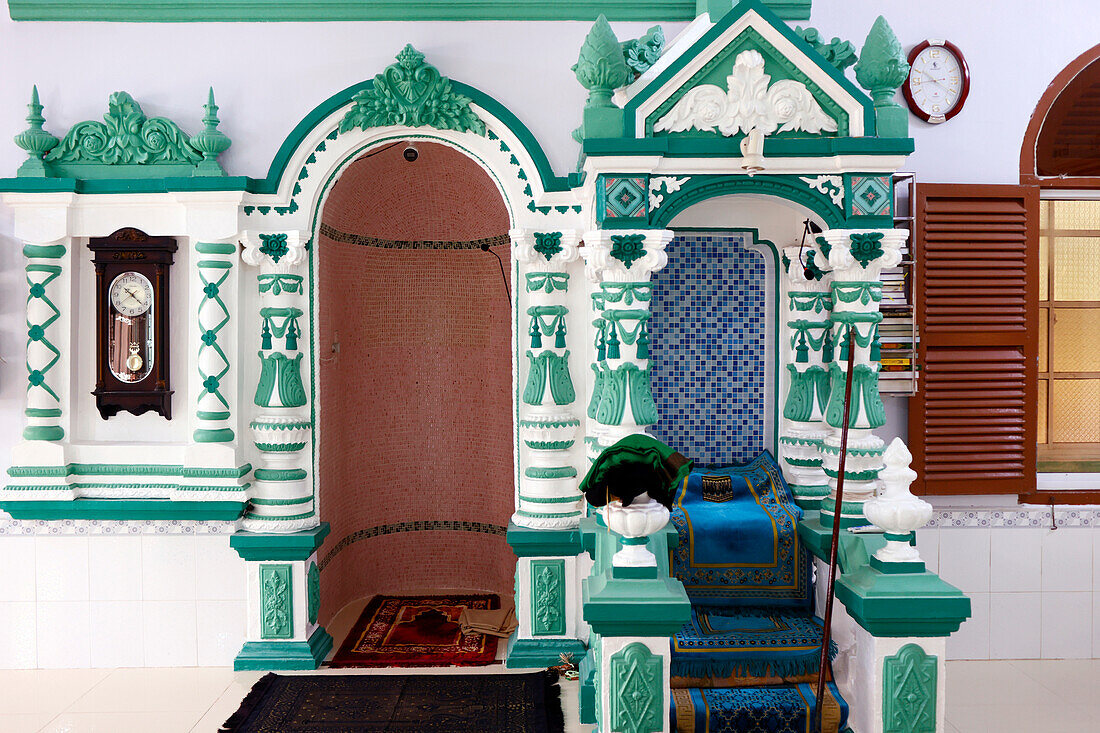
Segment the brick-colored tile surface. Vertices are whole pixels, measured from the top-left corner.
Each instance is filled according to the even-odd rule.
[[[390,523],[419,520],[463,520],[505,525],[513,509],[510,314],[496,257],[477,249],[388,249],[337,242],[323,236],[319,240],[320,455],[320,514],[333,528],[323,553],[355,531]],[[508,215],[492,181],[474,162],[444,146],[421,144],[421,159],[411,164],[401,159],[401,147],[353,164],[333,188],[321,221],[343,232],[387,239],[463,241],[507,233]],[[322,619],[357,597],[413,589],[480,589],[510,593],[515,560],[503,537],[469,531],[414,531],[363,538],[346,546],[326,565],[322,582]],[[507,245],[493,249],[508,263]]]

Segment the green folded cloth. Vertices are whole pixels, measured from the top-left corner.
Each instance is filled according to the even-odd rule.
[[[580,488],[591,505],[601,507],[611,500],[617,499],[627,507],[638,496],[644,493],[669,508],[676,489],[693,468],[693,462],[669,446],[646,434],[633,434],[622,439],[612,446],[604,450],[594,463],[581,483]]]

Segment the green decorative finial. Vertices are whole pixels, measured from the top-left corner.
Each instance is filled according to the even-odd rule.
[[[586,37],[581,49],[578,61],[572,68],[578,80],[590,93],[586,106],[610,106],[612,93],[629,82],[632,75],[624,57],[622,47],[604,15],[600,14]]]
[[[221,176],[225,175],[224,171],[215,159],[232,145],[230,138],[216,128],[220,123],[217,113],[219,108],[215,101],[213,88],[209,87],[208,100],[204,106],[205,114],[202,119],[205,128],[190,138],[190,145],[203,154],[203,159],[196,165],[194,176]]]
[[[876,108],[876,132],[879,137],[908,137],[908,117],[905,109],[894,101],[896,90],[905,80],[909,72],[909,66],[898,40],[884,17],[879,16],[873,24],[854,69],[858,83],[870,92]]]
[[[42,114],[43,107],[40,103],[36,84],[32,89],[31,101],[28,105],[28,114],[26,118],[29,128],[15,136],[14,140],[17,145],[28,153],[28,160],[21,165],[17,172],[18,177],[46,177],[48,174],[42,157],[58,144],[59,139],[42,128],[45,120]]]
[[[585,107],[582,126],[573,134],[576,140],[595,137],[621,137],[623,133],[623,113],[611,101],[614,90],[625,85],[631,81],[633,74],[625,59],[623,49],[604,15],[600,14],[586,37],[577,62],[572,68],[578,80],[589,92]]]

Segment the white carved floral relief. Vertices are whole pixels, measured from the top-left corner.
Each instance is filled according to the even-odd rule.
[[[682,97],[654,126],[654,132],[681,132],[689,130],[717,131],[726,136],[758,130],[765,135],[777,132],[800,131],[815,133],[838,131],[837,122],[823,110],[804,83],[792,80],[782,80],[772,84],[770,75],[764,73],[764,58],[757,50],[747,50],[737,55],[731,74],[727,78],[727,90],[708,84],[697,86]]]

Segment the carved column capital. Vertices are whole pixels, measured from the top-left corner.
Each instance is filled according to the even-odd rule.
[[[292,230],[285,232],[266,232],[246,231],[242,233],[241,242],[244,247],[241,257],[246,264],[263,268],[267,271],[290,273],[306,260],[306,249],[310,239],[309,232]]]
[[[882,269],[898,266],[902,258],[901,249],[907,240],[908,231],[900,229],[833,229],[820,234],[818,246],[826,256],[833,271],[834,281],[855,282],[879,281]]]
[[[552,229],[516,228],[509,231],[512,243],[513,257],[529,271],[550,271],[561,270],[569,263],[576,261],[580,255],[579,248],[581,231],[566,229]]]
[[[587,277],[593,282],[635,282],[648,280],[667,265],[668,257],[665,249],[674,236],[674,231],[661,229],[635,230],[612,230],[602,229],[588,232],[584,236],[584,246],[582,253],[585,259]]]

